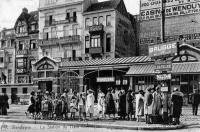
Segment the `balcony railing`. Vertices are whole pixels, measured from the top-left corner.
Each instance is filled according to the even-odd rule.
[[[61,24],[65,24],[77,22],[77,17],[68,17],[70,18],[66,18],[65,20],[56,21],[54,20],[50,22],[51,21],[46,20],[45,22],[45,26],[52,26]]]
[[[39,40],[39,46],[47,46],[61,44],[67,44],[74,43],[78,43],[82,40],[80,40],[80,35],[75,35],[73,36],[69,36],[58,38],[54,38],[46,40],[42,39],[43,40]]]
[[[18,50],[16,54],[19,55],[28,55],[28,50]]]
[[[103,48],[101,47],[92,47],[89,49],[89,53],[92,54],[99,54],[103,53]]]

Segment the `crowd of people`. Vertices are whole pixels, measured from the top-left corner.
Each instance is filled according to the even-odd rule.
[[[8,100],[9,99],[8,95],[4,92],[5,93],[0,93],[0,115],[7,115],[7,109],[9,109],[9,105]]]
[[[62,95],[47,92],[43,95],[41,91],[36,92],[31,92],[30,105],[26,113],[26,114],[30,113],[34,118],[40,119],[69,120],[67,119],[76,120],[76,113],[78,113],[79,120],[94,119],[93,114],[94,116],[95,108],[97,108],[96,119],[113,119],[128,120],[132,120],[135,118],[138,122],[141,121],[141,117],[145,117],[146,123],[150,124],[151,123],[156,123],[162,120],[164,96],[161,90],[161,85],[159,85],[155,88],[147,88],[146,91],[141,90],[136,94],[132,89],[128,89],[127,93],[124,89],[116,89],[108,88],[107,92],[106,94],[101,91],[101,89],[98,90],[97,101],[97,105],[95,105],[95,100],[94,91],[90,89],[86,92],[78,93],[76,91],[71,95],[66,89]],[[177,88],[175,88],[171,96],[171,103],[167,105],[169,106],[169,114],[174,121],[175,124],[179,124],[179,120],[183,103],[183,93],[179,92]]]

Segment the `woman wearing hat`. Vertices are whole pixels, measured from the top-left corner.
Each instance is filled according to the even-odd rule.
[[[146,120],[146,121],[147,124],[151,123],[150,119],[152,114],[152,110],[153,104],[152,106],[153,102],[153,96],[151,92],[152,89],[149,87],[146,89],[145,97],[144,106],[144,112]]]
[[[143,90],[140,90],[138,94],[136,96],[136,113],[137,121],[139,122],[141,117],[144,115],[144,95],[142,94],[144,94]]]

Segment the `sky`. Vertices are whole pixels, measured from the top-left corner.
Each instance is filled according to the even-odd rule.
[[[37,10],[39,4],[39,0],[0,0],[0,29],[5,28],[10,28],[14,27],[15,22],[20,14],[21,14],[22,10],[22,8],[26,7],[29,11],[32,11]],[[125,3],[128,11],[129,12],[133,14],[138,14],[139,12],[139,0],[124,0]],[[98,0],[101,1],[106,1],[104,0]]]

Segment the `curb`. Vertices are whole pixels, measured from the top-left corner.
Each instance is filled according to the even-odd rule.
[[[185,128],[185,125],[181,124],[182,125],[170,125],[154,126],[147,125],[145,126],[136,126],[120,125],[107,124],[103,123],[101,124],[97,124],[90,122],[86,122],[68,121],[50,121],[34,120],[25,120],[9,119],[0,119],[1,122],[19,123],[34,124],[52,125],[63,125],[77,127],[82,127],[99,128],[116,129],[133,130],[174,130],[181,129]]]

